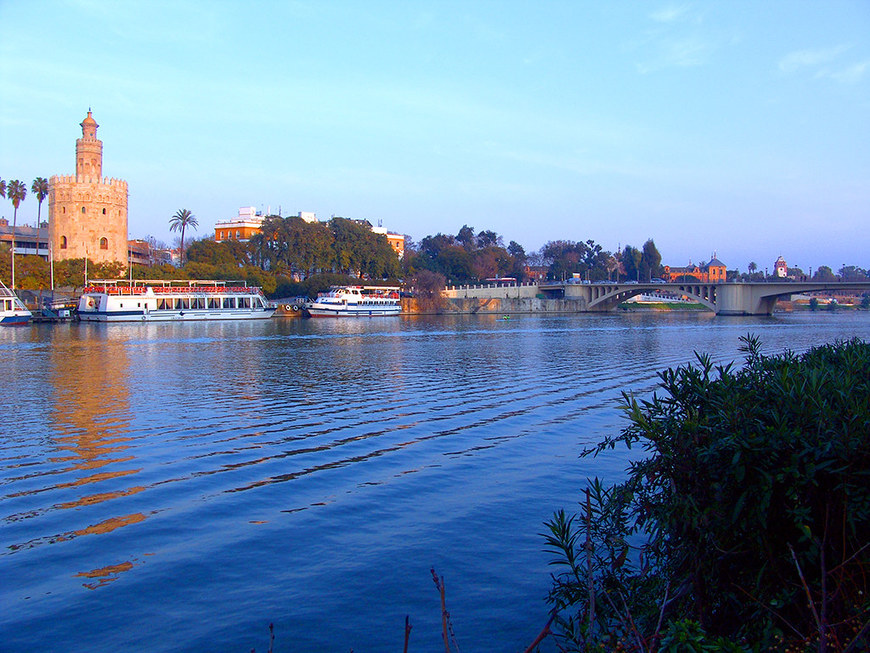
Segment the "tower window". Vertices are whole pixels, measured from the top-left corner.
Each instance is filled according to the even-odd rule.
[[[106,210],[104,207],[102,210],[102,214],[105,215],[106,215]]]
[[[99,243],[100,249],[105,250],[109,249],[108,248],[108,242],[107,238],[104,237],[100,239]]]
[[[82,206],[81,211],[82,214],[85,214],[86,212],[86,207]]]
[[[67,247],[67,240],[66,236],[61,236],[60,241],[60,248],[62,249],[66,249]]]

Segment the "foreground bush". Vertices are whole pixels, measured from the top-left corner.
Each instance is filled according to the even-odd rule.
[[[714,366],[708,357],[699,355],[697,364],[660,373],[663,393],[643,402],[624,394],[630,426],[583,455],[595,455],[618,445],[641,444],[650,455],[630,465],[628,481],[608,488],[593,479],[578,516],[558,512],[548,524],[547,542],[561,568],[550,594],[560,646],[570,650],[694,651],[787,650],[867,651],[870,630],[870,345],[857,340],[819,347],[801,355],[763,356],[756,338],[743,338],[746,361],[742,368]]]

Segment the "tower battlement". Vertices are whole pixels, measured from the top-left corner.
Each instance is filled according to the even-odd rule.
[[[83,180],[77,179],[76,175],[54,175],[50,177],[50,184],[74,184],[78,183],[91,184],[96,184],[113,187],[122,190],[127,190],[128,184],[126,180],[106,177],[96,180],[88,178]]]

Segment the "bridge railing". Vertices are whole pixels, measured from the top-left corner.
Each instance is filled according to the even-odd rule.
[[[536,281],[530,282],[497,283],[494,283],[451,285],[446,286],[446,290],[452,291],[461,290],[483,289],[492,288],[502,288],[523,287],[536,286],[540,283]]]

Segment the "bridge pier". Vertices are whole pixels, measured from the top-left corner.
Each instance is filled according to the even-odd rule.
[[[717,291],[716,314],[725,316],[732,315],[744,316],[749,315],[773,315],[774,309],[777,299],[777,295],[764,295],[765,292],[770,293],[769,289],[763,287],[759,284],[739,283],[727,283],[718,285]]]

